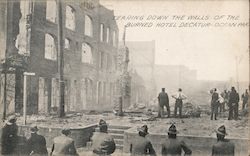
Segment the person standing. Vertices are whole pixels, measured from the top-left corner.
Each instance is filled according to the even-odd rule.
[[[170,117],[170,113],[169,100],[168,94],[165,92],[165,88],[162,88],[162,91],[163,92],[159,93],[158,98],[159,106],[158,117],[163,117],[164,115],[164,106],[166,107],[167,111],[168,117]]]
[[[191,149],[186,145],[184,141],[179,141],[176,139],[178,131],[177,130],[175,125],[173,124],[169,127],[168,134],[168,139],[163,142],[161,152],[162,156],[173,156],[171,155],[177,156],[181,156],[182,154],[182,150],[184,151],[184,155],[191,155],[192,153]]]
[[[176,100],[175,103],[174,114],[175,118],[177,115],[177,109],[179,109],[179,116],[181,119],[182,115],[182,110],[183,104],[183,100],[187,99],[187,96],[186,95],[182,93],[182,89],[180,88],[179,88],[177,93],[174,95],[171,96]]]
[[[31,137],[27,140],[27,144],[28,150],[29,155],[33,155],[46,156],[48,155],[47,147],[46,146],[46,141],[44,137],[44,136],[37,134],[38,130],[40,130],[36,127],[38,126],[35,126],[30,129],[31,133]]]
[[[17,146],[18,140],[18,136],[17,134],[18,130],[18,126],[16,124],[16,120],[17,120],[15,115],[10,115],[12,116],[9,116],[7,121],[2,129],[1,142],[1,154],[4,155],[14,155],[15,153],[15,149]]]
[[[213,120],[213,115],[214,117],[214,119],[217,120],[218,109],[219,103],[219,94],[217,93],[217,89],[215,88],[212,94],[211,105],[211,120]]]
[[[94,155],[100,155],[104,156],[105,155],[109,155],[115,152],[116,146],[116,145],[112,136],[108,134],[108,126],[106,122],[102,118],[99,122],[99,128],[100,132],[95,132],[92,138],[91,137],[92,142],[92,146]]]
[[[225,139],[225,135],[227,135],[225,126],[223,125],[219,127],[217,131],[216,129],[217,137],[217,143],[215,143],[212,147],[212,156],[234,156],[235,150],[235,145],[229,141],[230,140]]]
[[[242,106],[242,110],[245,109],[245,108],[248,103],[249,96],[248,91],[246,88],[245,93],[242,94],[242,103],[243,101]]]
[[[226,102],[227,96],[227,90],[224,90],[221,94],[222,99],[223,99],[221,103],[220,104],[220,112],[225,112],[225,107],[227,100]]]
[[[75,147],[74,142],[75,141],[71,138],[69,136],[71,132],[70,129],[66,128],[64,128],[63,130],[62,128],[62,132],[61,130],[62,135],[54,138],[53,141],[52,149],[50,155],[53,156],[63,156],[65,155],[78,156],[78,154]]]
[[[237,120],[238,118],[238,114],[239,104],[238,106],[239,100],[239,95],[236,91],[234,87],[232,87],[231,90],[229,97],[229,115],[228,120],[232,120],[233,119]]]
[[[151,143],[146,137],[149,133],[148,134],[148,129],[147,125],[144,125],[140,128],[138,128],[138,134],[140,135],[136,136],[136,137],[130,145],[130,150],[131,156],[145,155],[149,155],[154,156],[156,155],[155,151]]]

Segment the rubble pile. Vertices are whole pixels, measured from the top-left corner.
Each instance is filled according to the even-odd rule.
[[[191,103],[184,103],[183,106],[183,114],[188,117],[199,117],[201,116],[201,112],[202,112],[200,107],[198,106],[196,106]]]

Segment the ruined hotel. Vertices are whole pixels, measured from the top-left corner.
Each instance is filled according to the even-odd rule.
[[[1,93],[1,105],[4,101],[7,103],[6,108],[8,114],[12,112],[22,113],[23,105],[23,72],[30,72],[35,73],[35,76],[28,76],[27,91],[27,114],[49,114],[57,112],[59,105],[58,59],[57,48],[58,41],[57,36],[57,23],[56,0],[39,1],[16,0],[6,3],[8,9],[4,11],[4,7],[1,8],[1,17],[9,19],[1,27],[1,35],[10,40],[6,52],[3,47],[1,50]],[[63,17],[64,53],[64,68],[65,90],[65,111],[70,112],[95,109],[111,110],[115,102],[118,85],[117,66],[118,36],[119,32],[118,27],[114,18],[114,12],[99,4],[99,0],[85,1],[66,1],[62,5]],[[1,46],[3,46],[3,40],[1,40]],[[5,30],[7,29],[7,33],[4,34]],[[3,84],[6,80],[6,85]]]

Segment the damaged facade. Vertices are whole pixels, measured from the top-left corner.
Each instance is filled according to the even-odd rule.
[[[128,47],[130,52],[129,59],[130,59],[129,70],[131,74],[132,78],[132,92],[131,94],[135,97],[131,97],[131,103],[133,104],[144,103],[148,105],[150,101],[157,97],[157,93],[155,80],[154,76],[155,68],[154,70],[155,62],[155,42],[154,40],[152,41],[130,41],[126,42],[127,47]]]
[[[64,68],[65,90],[65,112],[95,109],[110,110],[114,105],[117,92],[118,81],[117,80],[116,68],[118,44],[118,27],[113,17],[114,13],[101,5],[98,0],[88,1],[65,1],[62,5],[64,33]],[[58,41],[57,36],[57,4],[55,0],[41,1],[35,1],[17,0],[7,4],[20,6],[21,17],[19,23],[20,32],[17,36],[17,40],[13,43],[18,50],[16,53],[27,58],[27,68],[24,70],[17,70],[13,75],[12,90],[13,94],[11,98],[12,102],[7,103],[7,114],[14,111],[22,113],[23,99],[23,71],[35,73],[35,76],[28,76],[27,97],[27,114],[43,114],[57,112],[59,105],[58,59],[57,48]],[[3,93],[4,83],[1,83],[1,97]],[[13,24],[7,23],[8,29]],[[3,73],[1,73],[1,82],[3,81]],[[16,13],[12,11],[12,16]],[[5,29],[1,29],[2,34]],[[0,103],[4,103],[3,98]],[[13,18],[6,18],[14,20]]]

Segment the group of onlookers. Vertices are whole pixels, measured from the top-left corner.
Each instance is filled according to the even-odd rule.
[[[168,138],[162,143],[161,148],[161,155],[164,156],[180,156],[184,154],[185,155],[192,155],[192,151],[189,147],[184,141],[177,139],[177,136],[178,132],[175,125],[173,123],[169,128],[167,134],[168,132]],[[143,125],[142,127],[138,129],[139,133],[138,132],[139,135],[134,138],[133,137],[133,142],[131,142],[130,148],[130,152],[132,156],[145,155],[149,155],[153,156],[157,155],[150,140],[145,137],[148,133],[148,129],[147,125]],[[213,145],[211,150],[212,152],[212,156],[234,156],[235,152],[235,147],[234,143],[230,142],[229,140],[225,139],[226,134],[227,135],[225,126],[223,125],[216,130],[217,138],[217,142]]]
[[[239,94],[235,89],[235,87],[233,87],[232,86],[231,91],[223,90],[225,91],[220,94],[219,94],[216,88],[210,91],[211,95],[212,93],[211,104],[211,120],[213,120],[213,116],[216,121],[217,119],[218,112],[225,112],[225,104],[228,108],[228,113],[229,111],[228,120],[233,120],[231,119],[238,120],[239,118],[239,106],[240,98]],[[245,109],[247,106],[248,108],[248,101],[249,97],[248,90],[247,90],[242,94],[241,99],[242,97],[242,109]]]
[[[26,139],[19,136],[18,135],[18,127],[16,123],[16,117],[15,115],[11,115],[8,119],[3,128],[2,127],[1,142],[1,155],[12,156],[19,155],[23,156],[24,155],[47,156],[48,155],[52,156],[67,155],[77,155],[76,149],[74,145],[74,140],[68,136],[70,133],[70,129],[65,128],[61,130],[61,135],[53,139],[53,144],[52,148],[50,152],[47,151],[46,140],[44,136],[37,134],[39,130],[37,126],[34,126],[30,128],[30,133],[31,133],[30,137],[26,140]]]
[[[158,97],[159,109],[158,113],[158,117],[163,117],[164,115],[164,107],[166,107],[167,111],[167,117],[170,117],[170,113],[169,98],[167,93],[165,92],[165,88],[162,88],[162,90],[159,94]],[[182,94],[182,90],[183,89],[179,88],[177,93],[176,93],[171,97],[175,99],[174,113],[174,117],[177,117],[177,111],[179,112],[179,116],[181,119],[182,115],[182,110],[183,104],[183,100],[187,99],[187,97],[183,92]]]
[[[237,120],[239,115],[238,110],[239,112],[239,105],[240,97],[236,90],[235,91],[235,87],[231,87],[231,91],[223,90],[225,91],[221,93],[220,94],[216,88],[210,90],[211,96],[212,94],[211,103],[211,120],[215,119],[216,121],[219,112],[225,112],[226,110],[226,106],[228,107],[229,117],[228,115],[228,120],[232,120],[233,119]],[[170,112],[169,99],[168,95],[165,90],[165,88],[162,88],[162,91],[159,93],[158,98],[159,109],[158,113],[158,117],[163,117],[164,115],[164,107],[166,107],[167,113],[167,117],[170,117]],[[179,116],[180,118],[184,116],[182,116],[183,100],[187,99],[187,96],[183,93],[181,88],[179,88],[177,93],[171,96],[175,99],[174,113],[174,117],[177,117],[177,111],[179,112]],[[249,94],[247,89],[241,96],[242,102],[242,109],[244,109],[249,106],[248,105]]]
[[[39,130],[36,125],[30,128],[31,136],[26,142],[27,149],[25,153],[20,153],[23,154],[37,156],[61,156],[68,155],[75,156],[79,155],[75,147],[73,139],[69,137],[70,132],[71,133],[70,129],[62,128],[61,135],[54,138],[52,148],[50,152],[47,151],[46,140],[44,136],[37,134]],[[101,119],[99,123],[99,132],[95,132],[91,139],[92,143],[92,154],[99,156],[110,155],[115,152],[116,148],[116,144],[112,136],[108,134],[108,125],[105,121]],[[18,126],[16,124],[16,117],[11,115],[3,128],[2,127],[1,146],[1,155],[16,155],[16,149],[19,139],[17,134],[18,130]],[[161,150],[161,155],[166,156],[170,155],[181,156],[183,151],[185,155],[191,155],[192,151],[184,141],[177,139],[178,132],[175,125],[173,123],[168,130],[168,138],[162,143]],[[147,125],[143,125],[142,127],[137,129],[139,134],[133,138],[130,142],[130,152],[132,156],[141,155],[156,155],[153,144],[151,142],[146,136],[149,134]],[[212,147],[212,156],[223,155],[234,155],[234,144],[224,138],[227,134],[224,124],[216,130],[217,138],[217,142]]]

